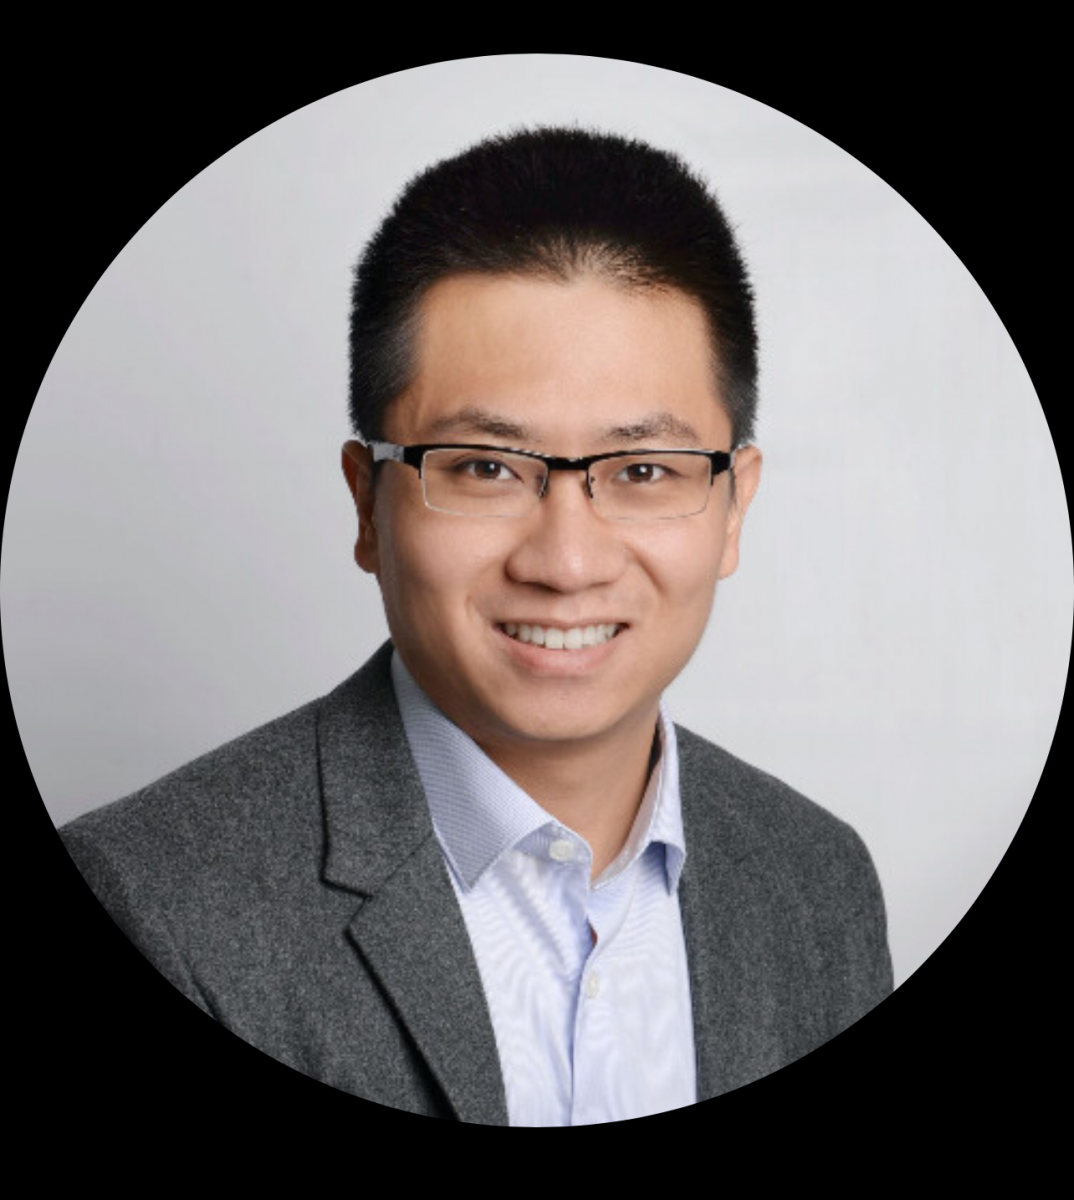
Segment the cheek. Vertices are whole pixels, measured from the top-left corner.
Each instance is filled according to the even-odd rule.
[[[694,609],[703,610],[703,616],[707,616],[718,577],[723,548],[722,529],[717,522],[706,520],[702,525],[672,524],[652,531],[637,542],[635,550],[666,605],[682,611],[684,618]]]
[[[386,605],[391,611],[433,614],[443,621],[466,606],[494,568],[496,557],[490,538],[482,538],[476,524],[431,513],[423,507],[418,513],[402,511],[396,513],[382,542],[380,583]]]

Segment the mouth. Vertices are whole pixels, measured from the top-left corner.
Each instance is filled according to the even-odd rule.
[[[622,624],[608,623],[575,626],[566,628],[523,623],[506,622],[498,625],[499,629],[510,638],[518,642],[556,651],[577,651],[603,645],[615,638],[626,626]]]

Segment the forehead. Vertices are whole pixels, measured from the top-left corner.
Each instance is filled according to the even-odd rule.
[[[562,282],[525,277],[464,275],[439,281],[423,298],[414,337],[414,371],[411,384],[391,408],[386,422],[390,436],[411,441],[483,432],[494,434],[497,419],[502,426],[499,437],[514,440],[524,431],[528,444],[556,443],[558,452],[567,452],[564,440],[589,445],[618,429],[624,440],[632,440],[627,430],[650,432],[663,443],[699,444],[721,449],[731,430],[718,391],[712,345],[702,308],[693,299],[674,289],[628,289],[587,274]]]

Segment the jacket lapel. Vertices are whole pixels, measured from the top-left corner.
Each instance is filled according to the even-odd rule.
[[[390,676],[391,644],[386,644],[359,672],[327,697],[319,714],[318,733],[327,839],[324,879],[361,897],[349,930],[355,949],[378,981],[448,1099],[458,1119],[473,1123],[506,1125],[508,1120],[502,1078],[492,1025],[466,927],[430,819],[424,793],[406,739]]]
[[[778,1069],[785,1062],[778,1024],[777,972],[772,957],[773,943],[763,898],[753,877],[756,866],[756,835],[727,802],[718,764],[706,743],[687,731],[678,728],[681,794],[687,857],[680,883],[680,900],[689,964],[694,1021],[698,1101],[715,1097]]]

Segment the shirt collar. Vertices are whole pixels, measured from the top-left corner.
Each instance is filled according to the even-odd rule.
[[[410,674],[396,650],[391,659],[392,678],[408,742],[426,793],[434,829],[448,862],[466,892],[476,884],[484,872],[513,847],[542,830],[550,833],[562,826],[508,776],[474,742],[433,704]],[[685,857],[679,788],[678,755],[674,725],[661,699],[659,719],[661,750],[631,831],[620,854],[596,882],[599,887],[626,869],[653,844],[663,844],[669,893],[677,889]]]

